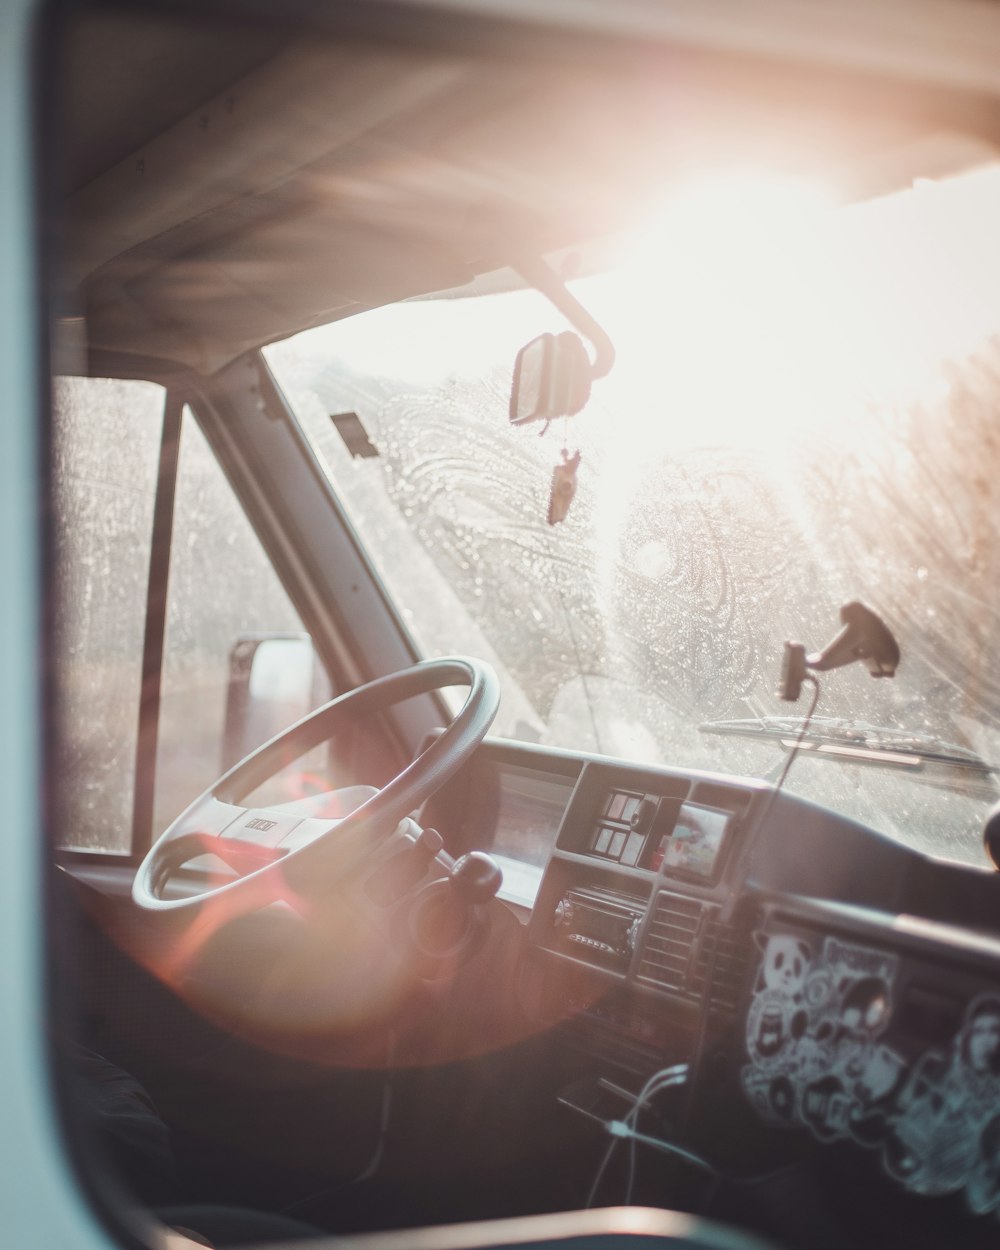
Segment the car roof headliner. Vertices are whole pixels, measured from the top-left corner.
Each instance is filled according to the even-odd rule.
[[[68,324],[84,322],[91,351],[158,359],[210,374],[246,350],[305,328],[392,301],[454,287],[506,265],[518,250],[545,252],[626,227],[677,179],[704,165],[734,160],[834,178],[847,198],[882,192],[911,174],[898,155],[959,134],[987,144],[1000,139],[1000,75],[984,71],[983,49],[1000,47],[1000,13],[967,44],[900,69],[899,43],[881,64],[861,30],[836,58],[819,38],[813,53],[731,49],[676,36],[627,39],[607,30],[595,41],[525,25],[492,39],[456,37],[390,42],[361,33],[291,38],[280,29],[118,13],[82,16],[63,31],[59,54],[50,67],[56,88],[52,181],[59,197],[57,315]],[[650,6],[632,4],[612,10],[631,17]]]

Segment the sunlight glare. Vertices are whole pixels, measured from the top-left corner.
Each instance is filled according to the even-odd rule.
[[[594,395],[653,447],[727,443],[768,447],[808,428],[856,414],[865,403],[910,403],[939,395],[945,385],[941,364],[975,350],[1000,324],[1000,259],[992,237],[1000,201],[1000,172],[994,167],[940,183],[925,184],[874,201],[840,209],[818,185],[794,180],[734,175],[707,180],[677,193],[633,244],[616,279],[594,279],[594,305],[619,349],[617,368]]]
[[[1000,217],[1000,166],[840,209],[816,187],[780,180],[721,178],[689,188],[669,202],[634,245],[620,272],[593,278],[582,297],[611,335],[619,354],[612,374],[597,384],[584,420],[602,444],[596,498],[600,585],[611,604],[620,545],[644,466],[675,460],[690,449],[727,448],[761,458],[788,510],[808,535],[812,511],[801,494],[795,459],[801,446],[814,447],[834,431],[864,430],[868,414],[940,398],[947,389],[946,363],[966,359],[1000,328],[1000,250],[994,244],[995,223]],[[670,553],[644,549],[640,557],[654,567]]]
[[[729,173],[706,177],[675,192],[649,220],[645,228],[637,231],[624,259],[643,268],[660,260],[669,263],[673,258],[679,241],[702,248],[718,249],[720,260],[744,258],[749,249],[782,249],[790,233],[797,234],[823,219],[836,205],[832,193],[820,184],[801,179],[751,174]]]
[[[782,433],[796,420],[816,378],[816,341],[828,328],[827,319],[840,313],[830,308],[830,238],[835,218],[833,196],[819,185],[798,180],[736,174],[703,180],[676,194],[635,242],[623,265],[609,319],[612,336],[622,349],[614,405],[627,407],[655,446],[676,438],[679,429],[708,442],[758,440]]]

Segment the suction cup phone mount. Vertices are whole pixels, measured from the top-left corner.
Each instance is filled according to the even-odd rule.
[[[807,671],[829,671],[857,661],[866,661],[871,677],[893,677],[900,660],[900,649],[890,630],[874,611],[858,601],[851,601],[840,609],[841,630],[822,651],[808,655],[801,643],[786,642],[778,693],[783,700],[793,702],[799,698]]]

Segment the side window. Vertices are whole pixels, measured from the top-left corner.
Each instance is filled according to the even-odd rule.
[[[165,389],[149,382],[62,377],[55,382],[53,410],[53,495],[56,572],[54,686],[59,692],[60,847],[67,850],[127,854],[150,833],[154,836],[236,759],[330,696],[330,688],[303,626],[265,552],[189,409],[180,414],[178,447]],[[160,666],[149,661],[155,638],[163,638]],[[175,482],[160,464],[170,465],[177,450]]]
[[[185,409],[182,420],[168,586],[153,827],[154,837],[235,760],[330,696],[328,683],[312,651],[303,626],[265,552],[190,411]],[[234,752],[232,726],[226,726],[227,710],[239,712],[241,723]],[[266,650],[258,646],[262,637],[269,640]]]
[[[67,848],[125,853],[130,849],[147,585],[158,460],[165,395],[162,387],[146,382],[83,378],[58,378],[54,382],[52,484],[55,561],[55,678],[60,700],[60,745],[57,763],[61,784],[61,844]]]

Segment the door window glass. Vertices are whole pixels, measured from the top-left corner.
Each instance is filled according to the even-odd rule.
[[[157,835],[194,799],[241,756],[329,697],[329,685],[300,619],[243,510],[189,409],[185,409],[182,423],[168,587],[153,829]],[[279,652],[286,658],[279,665],[281,681],[266,672],[271,656]],[[263,650],[261,639],[280,639]]]
[[[69,848],[124,853],[130,848],[145,608],[155,490],[164,403],[164,388],[148,382],[94,378],[56,378],[53,397],[52,492],[55,569],[55,674],[60,704],[60,742],[57,763],[62,798],[60,844]]]

